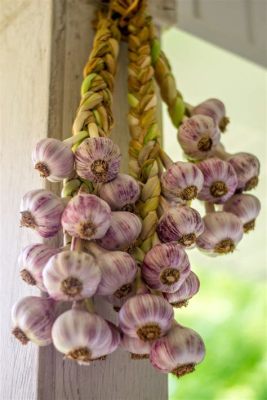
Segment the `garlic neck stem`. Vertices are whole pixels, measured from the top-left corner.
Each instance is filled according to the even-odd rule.
[[[97,125],[95,123],[92,123],[88,124],[88,133],[90,138],[99,137],[99,131]]]
[[[210,213],[215,212],[215,206],[214,204],[209,202],[205,202],[205,208],[206,214]]]
[[[108,251],[102,248],[94,242],[92,241],[88,242],[87,242],[85,246],[86,246],[86,250],[88,250],[93,256],[97,258],[98,257],[106,253],[108,253]]]
[[[172,159],[168,156],[166,152],[161,148],[160,147],[159,155],[162,163],[167,170],[173,163]]]
[[[89,136],[87,131],[81,131],[76,134],[68,138],[63,141],[64,143],[72,145],[71,146],[71,147],[75,144],[81,141],[87,137]]]
[[[84,304],[86,308],[86,310],[90,313],[94,313],[94,306],[93,299],[91,298],[88,298],[84,299]]]
[[[225,151],[224,145],[220,144],[216,147],[214,154],[214,156],[219,158],[223,160],[227,160],[227,158],[231,156],[231,154]]]
[[[70,249],[72,251],[82,251],[83,247],[83,244],[82,239],[74,237],[72,237]]]

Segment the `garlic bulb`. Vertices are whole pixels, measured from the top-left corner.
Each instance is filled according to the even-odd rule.
[[[191,270],[189,274],[183,283],[177,291],[173,293],[163,293],[165,299],[174,307],[181,308],[179,307],[186,306],[188,303],[189,299],[191,299],[199,290],[200,283],[198,278],[196,274],[192,271]]]
[[[223,132],[230,120],[226,117],[226,113],[224,103],[218,99],[212,98],[201,103],[192,109],[191,115],[205,115],[213,119],[214,122]]]
[[[97,239],[103,237],[107,231],[110,225],[111,215],[111,211],[109,205],[104,201],[94,195],[82,193],[72,198],[66,207],[62,216],[62,225],[65,231],[69,233],[72,236],[88,240]]]
[[[234,251],[238,242],[242,239],[243,233],[243,227],[241,222],[239,218],[232,213],[226,212],[220,211],[222,212],[215,212],[209,213],[203,218],[204,226],[204,231],[197,239],[197,245],[199,249],[209,253],[218,254],[226,254]]]
[[[56,139],[52,138],[47,138],[39,141],[36,145],[32,153],[32,159],[35,169],[39,171],[41,176],[46,178],[52,182],[57,182],[67,178],[71,176],[73,172],[74,166],[74,158],[73,153],[69,145]]]
[[[125,252],[118,251],[114,251],[105,253],[97,258],[98,263],[101,273],[101,280],[99,284],[97,289],[96,294],[105,296],[114,294],[116,297],[121,298],[126,296],[132,291],[132,287],[133,281],[137,271],[137,266],[135,261],[130,255]]]
[[[43,297],[30,296],[22,299],[16,303],[14,305],[12,309],[13,335],[24,345],[31,341],[40,346],[45,346],[51,343],[51,331],[55,316],[55,302],[51,299]]]
[[[52,335],[53,343],[57,350],[65,355],[66,358],[76,361],[82,365],[89,365],[91,361],[107,355],[114,349],[112,332],[108,324],[103,318],[94,313],[89,313],[83,310],[72,309],[65,312],[58,317],[55,322],[52,329]]]
[[[109,354],[114,352],[119,346],[121,342],[121,335],[119,329],[114,324],[109,321],[106,320],[106,322],[108,325],[110,329],[112,337],[112,340],[109,349]]]
[[[50,258],[43,271],[43,278],[44,284],[50,296],[56,300],[70,301],[79,300],[92,297],[95,293],[101,279],[101,273],[99,268],[96,263],[95,258],[83,252],[73,251],[63,251]]]
[[[99,190],[99,196],[108,203],[113,211],[119,210],[132,211],[136,202],[140,195],[140,188],[138,182],[134,178],[129,175],[123,174],[118,174],[116,178],[109,182],[102,184]]]
[[[210,117],[203,115],[196,115],[192,117],[185,120],[180,127],[178,133],[178,140],[182,148],[187,156],[192,159],[202,160],[212,155],[214,151],[220,140],[220,132],[218,128]]]
[[[260,171],[260,163],[256,156],[248,153],[242,152],[235,154],[226,159],[231,164],[234,169],[236,173],[238,182],[237,187],[238,190],[243,190],[248,191],[253,189],[257,186],[258,182],[258,178]]]
[[[237,194],[231,198],[224,204],[223,209],[225,211],[230,212],[236,215],[241,221],[243,225],[243,229],[245,233],[247,233],[255,228],[255,221],[260,212],[261,206],[260,202],[257,197],[249,194]]]
[[[140,218],[134,214],[129,212],[123,211],[111,212],[111,219],[110,226],[106,233],[98,242],[102,247],[108,250],[127,250],[132,243],[137,239],[140,233],[142,228],[142,224]]]
[[[123,305],[119,312],[119,326],[123,333],[131,337],[146,341],[152,341],[166,334],[170,328],[172,324],[174,314],[171,305],[162,297],[156,295],[144,294],[132,297]]]
[[[161,179],[162,191],[165,197],[171,200],[179,200],[180,202],[184,202],[192,200],[197,197],[198,194],[202,188],[204,179],[202,173],[196,165],[190,163],[184,162],[177,162],[173,164],[162,174]]]
[[[202,189],[198,195],[198,199],[219,204],[223,203],[226,201],[234,194],[237,187],[237,177],[234,169],[229,163],[218,158],[211,158],[198,163],[198,167],[201,171],[204,177],[204,183]]]
[[[205,345],[199,334],[191,329],[182,326],[178,325],[173,326],[166,336],[155,341],[152,345],[150,356],[150,361],[155,368],[161,372],[168,373],[170,372],[178,377],[180,377],[186,374],[194,371],[196,365],[202,362],[205,356]]]
[[[23,280],[27,283],[31,285],[36,285],[43,291],[47,291],[43,284],[43,280],[42,273],[45,266],[48,260],[54,255],[58,253],[60,249],[51,248],[45,245],[41,244],[33,244],[25,247],[20,254],[18,261],[19,265],[21,269],[20,274]]]
[[[186,252],[182,246],[174,242],[171,243],[155,245],[145,256],[142,267],[142,276],[150,288],[159,290],[163,292],[168,292],[172,293],[178,290],[190,273],[190,264]]]
[[[179,206],[175,207],[171,207],[164,213],[160,219],[158,224],[157,231],[159,237],[162,242],[177,242],[183,246],[190,248],[190,247],[194,246],[197,237],[203,232],[204,228],[203,222],[201,217],[199,213],[194,209],[190,207],[186,206]]]
[[[124,334],[121,339],[120,346],[122,349],[131,353],[131,359],[136,360],[144,359],[148,359],[149,357],[151,346],[151,342],[140,340],[139,338],[135,338],[128,336]]]
[[[111,139],[104,137],[94,137],[92,138],[85,139],[77,149],[75,153],[75,161],[77,174],[82,178],[95,182],[108,182],[115,178],[119,174],[121,156],[120,149]]]
[[[63,203],[60,198],[51,192],[41,189],[39,190],[33,190],[28,192],[23,196],[20,207],[21,219],[21,226],[28,227],[33,229],[37,231],[39,235],[46,238],[54,236],[58,232],[61,227],[61,216],[63,212],[64,208]]]

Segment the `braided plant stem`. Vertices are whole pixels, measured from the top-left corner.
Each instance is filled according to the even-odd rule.
[[[129,146],[129,154],[130,158],[129,167],[131,175],[141,182],[142,187],[140,200],[137,206],[140,217],[141,216],[143,225],[142,230],[137,246],[134,250],[134,255],[138,261],[142,261],[145,253],[150,250],[157,239],[156,229],[158,221],[157,209],[158,209],[161,191],[160,179],[161,165],[159,157],[160,149],[160,130],[157,121],[157,97],[153,78],[154,72],[151,62],[150,49],[150,37],[151,33],[150,22],[150,18],[145,15],[145,4],[143,1],[138,11],[130,20],[128,26],[128,54],[129,58],[128,73],[128,99],[130,107],[128,117],[131,139]]]

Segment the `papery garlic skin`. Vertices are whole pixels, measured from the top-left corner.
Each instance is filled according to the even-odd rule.
[[[106,321],[101,317],[94,313],[88,313],[87,311],[73,309],[65,312],[58,317],[55,322],[52,329],[52,337],[55,348],[60,352],[64,354],[66,358],[76,361],[82,365],[89,365],[91,361],[109,354],[113,344],[113,339],[111,331]]]
[[[46,178],[52,182],[58,182],[71,176],[73,172],[74,168],[74,158],[73,153],[69,145],[56,139],[52,138],[47,138],[39,141],[36,145],[32,153],[32,159],[35,169],[40,172],[40,176]]]
[[[15,303],[12,309],[13,335],[24,345],[31,341],[39,346],[45,346],[51,343],[51,331],[55,316],[55,304],[54,300],[44,297],[28,296]]]
[[[151,348],[151,342],[143,342],[145,341],[138,339],[140,338],[135,338],[128,336],[124,334],[121,339],[120,346],[122,349],[131,353],[131,359],[136,360],[144,359],[148,359],[149,357],[150,352]]]
[[[203,115],[196,115],[190,118],[189,118],[183,122],[178,131],[178,140],[182,148],[187,156],[192,159],[201,160],[206,158],[212,155],[214,151],[220,140],[220,132],[218,128],[210,117]]]
[[[254,189],[258,184],[258,178],[260,171],[260,163],[257,157],[249,153],[241,152],[233,155],[226,159],[231,164],[235,171],[237,176],[238,181],[237,185],[237,189],[243,191],[248,191]]]
[[[106,233],[110,225],[111,219],[111,211],[109,205],[104,201],[94,195],[81,193],[71,199],[66,207],[62,216],[62,225],[65,231],[69,233],[72,236],[87,240],[90,240],[102,238]]]
[[[155,245],[145,256],[141,269],[143,278],[150,288],[159,290],[163,292],[167,292],[172,293],[178,290],[190,273],[190,264],[186,253],[183,247],[175,242],[172,243],[160,244]]]
[[[163,293],[165,299],[174,307],[181,308],[179,307],[186,306],[188,303],[189,299],[190,299],[199,291],[200,283],[198,278],[196,274],[192,271],[191,270],[189,274],[183,283],[177,291],[172,293]]]
[[[143,295],[138,295],[131,298],[123,305],[119,312],[119,326],[123,333],[131,337],[145,341],[152,341],[166,334],[170,328],[172,324],[174,314],[171,305],[162,297],[149,294],[141,294]]]
[[[105,137],[96,137],[85,139],[77,149],[75,153],[75,162],[77,174],[82,178],[89,180],[95,183],[102,182],[108,182],[115,178],[118,175],[120,167],[121,155],[119,147],[110,139]]]
[[[22,251],[19,256],[18,263],[21,269],[20,274],[23,280],[27,283],[31,285],[35,285],[43,291],[47,291],[43,283],[43,278],[42,274],[45,266],[49,259],[61,250],[57,248],[51,248],[43,244],[32,244],[25,247]]]
[[[105,296],[114,294],[118,298],[124,297],[131,292],[132,288],[132,283],[134,279],[137,272],[137,266],[135,260],[130,255],[125,252],[116,251],[104,253],[102,256],[97,257],[98,264],[101,272],[101,279],[97,289],[96,294]]]
[[[174,163],[162,174],[161,179],[162,191],[164,195],[167,199],[176,201],[185,202],[192,200],[197,197],[197,193],[198,194],[202,188],[204,180],[202,173],[196,165],[186,162],[181,162],[179,161]]]
[[[260,212],[261,206],[260,202],[257,197],[250,194],[238,194],[233,196],[224,204],[223,209],[225,211],[230,212],[234,214],[242,221],[243,227],[244,232],[247,233],[255,228],[255,221],[258,216]]]
[[[229,163],[218,158],[211,158],[201,162],[197,164],[202,173],[204,177],[204,181],[202,189],[198,195],[198,199],[209,202],[212,202],[217,204],[221,204],[227,201],[235,192],[238,183],[236,174],[234,169]]]
[[[166,336],[155,341],[152,345],[150,356],[151,364],[158,370],[164,373],[172,373],[178,377],[180,377],[186,374],[194,371],[196,365],[202,362],[205,356],[205,346],[203,341],[199,334],[193,330],[179,325],[173,326]]]
[[[233,214],[228,212],[221,211],[219,212],[215,212],[209,213],[203,218],[204,226],[204,231],[197,239],[197,247],[205,252],[215,255],[226,254],[234,251],[238,242],[242,239],[243,233],[243,228],[241,220]]]
[[[112,337],[112,341],[111,341],[109,349],[109,353],[107,354],[113,353],[119,346],[121,342],[121,334],[117,326],[112,323],[111,322],[106,320],[106,322],[108,325],[110,329]]]
[[[192,115],[205,115],[213,119],[214,123],[223,131],[224,131],[229,121],[227,117],[226,116],[226,112],[225,107],[223,102],[218,99],[214,98],[211,98],[201,103],[192,109],[191,114]]]
[[[28,192],[23,196],[20,207],[21,219],[21,226],[29,227],[37,231],[40,236],[47,238],[54,236],[61,228],[61,217],[64,209],[64,205],[61,199],[53,193],[46,190],[41,189],[39,190],[33,190]]]
[[[140,188],[138,182],[134,178],[129,175],[125,174],[118,174],[116,178],[109,182],[102,184],[99,190],[99,196],[108,203],[113,211],[120,210],[131,211],[134,207],[134,206],[140,195]]]
[[[104,249],[111,250],[127,250],[139,236],[142,228],[142,224],[140,218],[134,214],[129,212],[123,211],[117,211],[111,213],[110,226],[106,233],[98,242]]]
[[[163,243],[176,241],[183,246],[189,248],[194,247],[197,237],[203,233],[204,227],[202,219],[198,211],[190,207],[186,206],[177,206],[175,207],[171,207],[163,214],[158,223],[157,232],[160,239]]]
[[[101,272],[93,256],[83,252],[73,251],[67,250],[53,256],[49,260],[43,271],[43,282],[50,296],[55,300],[70,301],[79,300],[92,297],[95,293],[101,279]]]

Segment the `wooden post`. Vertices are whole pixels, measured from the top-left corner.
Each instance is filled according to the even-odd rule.
[[[93,33],[91,25],[94,9],[91,1],[85,0],[16,0],[12,2],[2,0],[3,14],[0,25],[2,55],[1,59],[4,63],[1,91],[1,146],[2,154],[1,177],[1,286],[1,362],[2,380],[0,398],[4,400],[140,400],[167,400],[167,376],[156,372],[147,361],[131,361],[128,354],[119,350],[103,361],[94,362],[90,367],[81,367],[70,361],[62,359],[62,355],[56,352],[52,346],[38,349],[30,343],[27,347],[20,346],[11,336],[10,310],[13,303],[23,296],[34,294],[38,295],[37,289],[31,289],[20,280],[17,257],[22,247],[33,242],[41,242],[35,233],[19,228],[19,202],[25,192],[45,185],[32,168],[30,154],[33,144],[45,136],[63,138],[70,135],[71,127],[79,101],[79,91],[82,78],[82,70],[91,48]],[[115,142],[119,144],[124,155],[122,169],[127,171],[127,150],[129,137],[127,123],[127,49],[124,43],[121,48],[114,95],[114,110],[116,123],[112,136]],[[116,320],[116,314],[100,299],[97,304],[99,312],[110,319]],[[58,186],[45,184],[51,190],[60,191]]]

